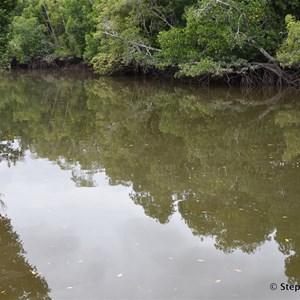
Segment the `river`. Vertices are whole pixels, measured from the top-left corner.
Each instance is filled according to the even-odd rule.
[[[278,91],[269,88],[248,90],[225,87],[204,88],[157,80],[130,78],[91,78],[77,74],[68,75],[24,73],[0,77],[0,191],[1,195],[0,242],[1,259],[0,299],[243,299],[297,299],[300,293],[291,290],[300,280],[300,94],[292,90]]]

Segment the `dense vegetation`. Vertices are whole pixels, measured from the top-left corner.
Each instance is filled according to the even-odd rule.
[[[291,83],[292,79],[282,72],[300,69],[300,2],[296,0],[286,1],[280,0],[92,0],[5,0],[0,3],[0,58],[2,66],[9,65],[13,58],[20,63],[28,65],[37,60],[49,64],[60,58],[74,56],[81,58],[88,64],[92,65],[95,71],[101,74],[110,74],[122,71],[132,71],[147,72],[160,70],[165,73],[169,72],[176,77],[209,77],[240,76],[251,73],[267,82],[275,80]]]

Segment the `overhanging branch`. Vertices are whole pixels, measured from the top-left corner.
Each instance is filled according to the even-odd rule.
[[[134,41],[128,40],[114,33],[111,33],[106,31],[102,31],[103,34],[116,38],[120,39],[127,43],[143,48],[147,50],[159,52],[162,52],[162,50],[158,48],[156,48],[139,43]]]

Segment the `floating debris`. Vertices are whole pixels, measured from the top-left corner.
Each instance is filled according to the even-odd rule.
[[[123,276],[124,275],[121,273],[116,276],[119,278]]]
[[[214,281],[216,282],[214,283],[219,283],[223,280],[220,279],[218,279]]]

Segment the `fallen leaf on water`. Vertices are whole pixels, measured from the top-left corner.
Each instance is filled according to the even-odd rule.
[[[215,279],[215,283],[220,283],[221,281],[221,279],[217,279],[216,281]]]
[[[235,271],[239,273],[243,272],[239,269],[238,268],[234,269]]]

